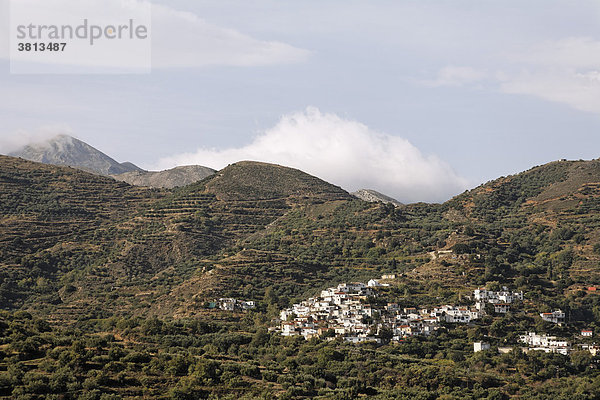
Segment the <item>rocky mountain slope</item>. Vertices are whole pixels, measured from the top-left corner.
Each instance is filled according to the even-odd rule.
[[[11,153],[10,156],[19,157],[27,160],[46,164],[68,166],[84,170],[88,172],[112,177],[119,181],[125,182],[131,185],[158,188],[172,188],[184,186],[203,179],[213,174],[214,170],[210,168],[196,165],[190,166],[183,166],[163,171],[146,171],[129,162],[119,163],[112,158],[84,142],[68,135],[60,135],[44,142],[30,144],[19,150]]]
[[[403,204],[395,199],[371,189],[360,189],[360,190],[350,193],[354,196],[362,200],[369,202],[381,202],[385,204],[390,203],[396,206],[400,206]]]
[[[103,175],[120,174],[132,171],[141,171],[141,169],[129,162],[123,163],[119,163],[110,157],[91,146],[77,139],[67,135],[59,135],[47,141],[28,145],[21,149],[10,154],[11,156],[23,158],[27,160],[48,164],[70,166],[82,169],[86,171]]]

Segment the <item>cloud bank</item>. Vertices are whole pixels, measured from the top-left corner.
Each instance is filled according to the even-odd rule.
[[[479,86],[486,82],[495,85],[497,91],[504,93],[533,96],[543,100],[565,104],[577,110],[600,114],[600,41],[587,37],[570,37],[550,42],[540,43],[530,47],[525,51],[502,55],[502,62],[497,62],[494,74],[474,67],[449,65],[439,69],[434,78],[416,81],[425,86],[434,88],[454,86],[471,87],[475,85]]]
[[[193,153],[177,155],[159,160],[159,170],[180,165],[198,164],[220,169],[231,163],[243,160],[263,161],[297,168],[351,191],[363,188],[374,189],[404,202],[430,201],[444,201],[467,188],[467,181],[456,174],[445,162],[433,155],[425,155],[405,139],[384,133],[375,132],[362,123],[342,118],[334,114],[320,112],[317,108],[309,107],[303,112],[298,112],[283,116],[277,125],[256,137],[253,142],[245,146],[220,150],[201,148]]]
[[[487,76],[486,72],[470,67],[449,65],[449,66],[444,67],[439,70],[436,78],[432,80],[424,80],[420,82],[426,86],[432,87],[453,86],[462,86],[479,82],[485,79]]]
[[[501,82],[501,91],[506,93],[530,95],[549,101],[565,104],[578,110],[600,114],[600,41],[587,37],[571,37],[552,42],[544,43],[534,47],[525,53],[512,56],[513,62],[526,65],[520,72],[508,75]]]
[[[161,4],[156,4],[144,0],[61,0],[20,0],[22,8],[30,10],[28,16],[32,21],[49,21],[48,24],[62,25],[67,23],[76,26],[82,22],[82,16],[95,15],[90,21],[103,26],[122,23],[130,18],[140,22],[150,21],[148,16],[151,12],[151,23],[149,27],[149,36],[151,40],[151,60],[152,68],[164,69],[169,68],[193,68],[211,66],[226,66],[249,67],[286,64],[302,62],[308,59],[310,52],[279,41],[258,39],[233,29],[212,24],[191,12],[183,11]],[[132,56],[132,46],[116,46],[114,41],[98,40],[93,52],[86,52],[90,56],[83,58],[78,56],[78,52],[63,51],[59,56],[43,60],[48,63],[72,66],[119,68],[145,68],[148,61],[145,57],[145,49],[135,50]],[[10,32],[9,9],[9,0],[0,0],[0,32]],[[9,36],[16,34],[12,31],[10,35],[0,35],[0,58],[8,59],[10,55],[9,46]],[[71,41],[68,46],[89,47],[87,42]],[[33,55],[29,57],[23,56],[24,61],[35,63],[41,60]],[[126,16],[118,15],[124,9],[128,10]]]
[[[40,143],[44,142],[59,135],[72,135],[72,131],[71,128],[65,125],[56,125],[54,126],[46,126],[33,130],[20,130],[10,133],[0,133],[0,153],[5,155],[20,149],[28,145]]]
[[[153,4],[152,9],[152,48],[153,52],[152,61],[153,68],[203,67],[204,66],[234,66],[247,67],[294,63],[305,61],[311,52],[278,41],[260,40],[244,34],[233,29],[221,27],[210,23],[192,13],[179,11],[163,5]]]

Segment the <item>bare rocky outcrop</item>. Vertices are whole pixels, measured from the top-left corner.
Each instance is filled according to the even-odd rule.
[[[390,203],[396,206],[401,206],[402,203],[388,196],[378,192],[374,190],[366,189],[361,189],[357,191],[352,193],[351,194],[355,197],[368,202],[382,202],[386,204]]]

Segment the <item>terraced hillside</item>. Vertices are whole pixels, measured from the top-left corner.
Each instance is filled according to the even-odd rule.
[[[103,286],[117,287],[114,296],[133,296],[133,306],[142,312],[147,312],[152,303],[158,306],[149,312],[161,315],[171,313],[198,312],[206,297],[245,292],[239,285],[241,280],[245,286],[261,281],[252,291],[253,297],[261,298],[266,287],[274,283],[282,274],[267,274],[260,268],[263,263],[253,258],[242,255],[229,258],[243,251],[243,239],[260,233],[291,212],[318,204],[324,204],[351,199],[350,195],[341,189],[297,170],[263,163],[241,162],[230,166],[205,180],[174,191],[163,199],[149,206],[143,214],[126,221],[118,226],[126,251],[115,258],[114,269],[131,271],[111,281],[104,280]],[[289,285],[294,286],[313,272],[314,266],[304,263],[300,266],[295,259],[286,256],[288,268],[296,272],[292,276],[298,279],[287,279]],[[271,268],[279,257],[269,254],[267,263]],[[190,289],[190,278],[197,284]],[[97,295],[90,293],[88,297],[96,299]],[[180,293],[174,301],[173,293]]]
[[[599,161],[550,163],[515,176],[502,178],[463,194],[442,205],[415,204],[398,207],[358,200],[339,188],[297,170],[269,164],[250,162],[235,163],[205,180],[174,190],[141,189],[73,169],[41,165],[3,156],[0,191],[3,201],[1,256],[3,280],[0,290],[3,306],[46,311],[56,320],[74,320],[120,314],[189,315],[201,313],[205,300],[226,295],[262,300],[269,289],[279,298],[291,300],[318,291],[320,287],[342,281],[371,278],[385,272],[405,273],[449,285],[479,285],[489,281],[523,284],[543,280],[549,294],[555,295],[588,285],[600,283],[600,228],[597,208],[600,173]],[[436,251],[451,251],[452,257],[435,257]]]
[[[7,307],[43,308],[59,321],[102,316],[115,311],[147,310],[148,306],[202,271],[214,269],[217,262],[239,241],[262,230],[292,210],[312,204],[351,198],[343,190],[299,171],[265,164],[247,162],[233,165],[204,181],[171,191],[138,188],[69,168],[42,165],[4,156],[0,161],[2,165],[1,195],[3,200],[2,271],[5,277],[2,303]],[[211,284],[195,291],[194,297],[224,283],[210,278]]]
[[[352,198],[347,192],[340,188],[299,170],[272,164],[247,161],[243,161],[232,165],[218,172],[215,178],[207,180],[204,185],[207,192],[213,193],[222,201],[245,201],[262,200],[285,199],[289,202],[302,204]]]
[[[0,297],[4,306],[16,305],[38,288],[41,298],[53,302],[57,301],[56,294],[51,289],[58,276],[78,269],[83,264],[95,263],[107,253],[107,244],[115,240],[112,233],[115,223],[126,220],[163,196],[163,192],[133,187],[67,167],[48,166],[10,157],[0,156],[0,273],[2,277],[0,287]]]
[[[515,254],[506,261],[514,265],[518,258],[522,262],[540,266],[546,270],[561,270],[560,273],[548,272],[550,276],[563,278],[563,285],[600,283],[600,213],[600,160],[587,161],[560,161],[533,168],[521,174],[498,179],[459,196],[444,205],[446,218],[475,228],[480,234],[460,239],[474,251],[481,250]],[[554,259],[561,256],[569,259],[561,264]]]
[[[566,398],[575,392],[582,399],[596,399],[600,380],[596,357],[575,344],[590,344],[595,338],[582,338],[582,329],[597,332],[600,322],[600,213],[600,166],[598,161],[553,163],[485,184],[444,204],[415,204],[399,206],[361,201],[334,186],[296,170],[268,164],[245,162],[235,164],[200,182],[174,190],[141,189],[73,169],[46,166],[3,156],[0,160],[0,305],[10,310],[0,312],[0,397],[9,398],[151,398],[372,398]],[[431,337],[407,337],[394,344],[353,344],[338,340],[305,340],[268,332],[280,310],[338,283],[369,280],[387,272],[397,275],[381,291],[384,297],[366,298],[362,301],[383,307],[392,301],[402,307],[433,307],[443,304],[466,304],[476,287],[499,288],[503,285],[524,293],[524,301],[506,314],[491,313],[469,324],[445,324]],[[574,344],[570,356],[539,352],[498,354],[495,346],[520,346],[518,334],[532,330],[567,338]],[[256,301],[256,308],[246,312],[213,309],[209,302],[222,296]],[[567,316],[564,326],[542,321],[538,313],[561,309]],[[472,353],[475,340],[491,341],[493,350]],[[384,342],[392,333],[383,329],[374,334]]]

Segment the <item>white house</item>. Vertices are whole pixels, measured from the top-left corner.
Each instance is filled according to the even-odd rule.
[[[507,287],[502,287],[502,291],[489,291],[484,288],[481,288],[474,290],[474,299],[479,302],[500,303],[505,303],[510,304],[517,300],[523,300],[523,292],[513,292],[509,291]]]
[[[547,353],[559,353],[567,356],[569,349],[569,344],[567,340],[558,339],[554,336],[540,335],[533,332],[530,332],[525,335],[520,335],[520,341],[528,345],[529,346],[528,350],[539,351],[543,351]]]
[[[224,310],[230,311],[234,311],[236,303],[237,303],[236,299],[230,298],[220,298],[219,301],[219,307]]]
[[[496,313],[500,313],[504,314],[509,312],[510,310],[510,304],[506,303],[495,303],[494,306],[494,312]]]
[[[480,315],[477,313],[473,314],[471,310],[466,307],[459,307],[448,305],[446,305],[440,308],[434,308],[431,314],[432,317],[438,318],[438,320],[443,321],[449,323],[469,323],[475,314],[475,316]]]
[[[586,350],[588,351],[595,357],[599,355],[600,355],[600,346],[598,345],[592,344],[590,345],[586,344],[582,344],[581,346],[582,350]]]
[[[490,344],[486,342],[474,342],[474,352],[478,352],[483,351],[490,349]]]
[[[550,322],[557,324],[563,323],[565,320],[565,313],[560,310],[557,310],[550,313],[540,313],[541,318],[545,321]]]
[[[256,306],[254,301],[243,301],[239,303],[241,304],[242,309],[246,310],[250,309],[254,309],[255,307]]]
[[[299,335],[299,330],[297,329],[296,328],[294,323],[283,323],[281,327],[282,329],[282,333],[280,333],[284,336],[294,336]]]

